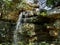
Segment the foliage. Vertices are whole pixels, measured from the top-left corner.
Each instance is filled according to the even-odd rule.
[[[30,23],[28,24],[23,25],[24,27],[22,27],[25,30],[23,31],[23,35],[22,36],[24,37],[22,38],[26,43],[27,41],[29,42],[29,45],[32,45],[32,44],[30,44],[30,43],[26,37],[30,38],[34,33],[33,33],[35,30],[39,30],[40,31],[40,29],[44,30],[42,28],[45,28],[45,25],[44,24],[50,22],[50,19],[49,18],[43,17],[47,15],[47,11],[45,10],[44,9],[40,10],[39,14],[40,13],[40,16],[34,19],[33,19],[33,16],[31,21],[34,23],[34,25],[32,24],[30,25]],[[13,12],[12,12],[13,13],[14,11],[16,12],[19,12],[14,10],[16,10],[18,9],[18,10],[22,8],[24,9],[28,9],[29,10],[30,8],[34,8],[29,6],[29,5],[26,3],[26,0],[0,0],[1,3],[0,3],[1,7],[0,7],[0,10],[2,10],[2,12],[3,14],[7,15],[7,14],[10,11],[11,12],[13,10]],[[13,32],[13,30],[16,28],[13,29],[13,25],[11,24],[11,22],[5,23],[6,22],[2,23],[2,22],[0,22],[1,24],[0,24],[0,29],[2,29],[2,30],[0,30],[0,38],[2,38],[3,37],[4,39],[1,40],[4,40],[5,39],[6,42],[8,42],[9,40],[12,41],[12,39],[10,40],[11,37],[13,38],[13,36],[11,36]],[[50,6],[52,5],[52,6],[55,6],[56,5],[56,2],[58,3],[58,2],[60,2],[60,0],[47,0],[47,5]],[[36,25],[38,25],[37,23],[39,23],[39,26],[35,26],[35,23],[34,22],[36,22]],[[23,42],[19,42],[19,44],[21,43],[21,44],[23,44]],[[8,18],[10,17],[12,19],[13,17],[12,18],[10,17],[11,15],[8,15],[9,17]],[[15,16],[17,13],[16,14],[12,14],[13,15]],[[19,32],[19,35],[18,36],[21,36]],[[38,29],[36,29],[38,27],[39,27]],[[11,14],[10,12],[9,14]],[[37,20],[35,21],[35,19]],[[4,38],[3,36],[5,36]],[[17,19],[17,16],[16,16]],[[41,15],[43,15],[41,16]],[[2,24],[4,24],[2,25]],[[40,26],[40,25],[42,25]],[[41,28],[41,27],[43,27]],[[34,28],[36,28],[34,29]],[[37,33],[36,34],[37,35]],[[4,16],[5,17],[5,16]],[[16,20],[16,19],[15,19]],[[29,20],[30,21],[30,20]],[[43,25],[42,24],[43,24]],[[15,26],[15,25],[14,25]],[[33,27],[34,26],[34,27]],[[40,28],[40,29],[39,28]],[[34,30],[34,31],[33,31]],[[38,31],[37,31],[38,32]],[[40,33],[40,32],[39,32]],[[41,36],[41,35],[40,35]],[[19,37],[20,38],[20,37]]]
[[[29,10],[33,8],[31,7],[27,4],[26,0],[22,0],[17,6],[17,9],[22,9],[20,8],[27,10]]]
[[[43,9],[41,9],[40,14],[40,15],[45,16],[47,16],[47,11]]]
[[[59,6],[60,2],[60,0],[47,0],[46,4],[48,5],[46,6],[52,7]]]
[[[1,5],[0,12],[4,13],[3,14],[3,15],[7,15],[7,13],[11,12],[11,11],[16,9],[16,5],[19,3],[13,2],[13,0],[0,0],[1,4],[0,7]]]

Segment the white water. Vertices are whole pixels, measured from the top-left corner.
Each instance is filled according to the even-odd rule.
[[[18,45],[18,38],[17,34],[20,29],[20,32],[22,32],[21,25],[22,27],[21,23],[22,24],[21,22],[22,18],[22,14],[23,13],[19,14],[19,16],[18,20],[16,24],[16,28],[14,32],[14,38],[13,36],[14,40],[14,45]]]

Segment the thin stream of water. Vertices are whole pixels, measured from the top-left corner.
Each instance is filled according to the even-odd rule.
[[[20,13],[19,16],[18,20],[16,24],[16,28],[14,32],[14,38],[13,36],[14,40],[14,45],[18,45],[18,38],[17,34],[20,29],[20,32],[22,32],[21,28],[22,24],[21,26],[22,23],[21,22],[23,13]]]

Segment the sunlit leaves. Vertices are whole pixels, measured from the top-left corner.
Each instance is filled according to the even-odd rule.
[[[12,1],[13,0],[3,0],[6,5],[10,5]]]
[[[43,9],[41,9],[40,14],[40,15],[45,16],[47,15],[47,11]]]

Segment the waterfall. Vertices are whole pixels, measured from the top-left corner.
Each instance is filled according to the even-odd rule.
[[[22,24],[21,26],[22,22],[21,24],[22,16],[23,13],[20,13],[19,16],[18,20],[16,24],[16,28],[14,32],[14,38],[13,36],[14,40],[14,45],[18,45],[17,41],[18,43],[18,38],[17,34],[20,29],[20,32],[22,32],[21,28]]]

